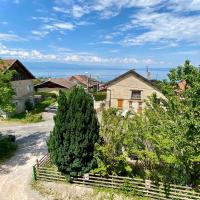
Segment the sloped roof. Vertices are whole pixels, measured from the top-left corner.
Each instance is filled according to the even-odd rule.
[[[69,79],[71,82],[74,78],[75,79],[79,82],[84,85],[87,85],[89,82],[89,87],[99,84],[100,82],[97,80],[87,76],[88,75],[77,75],[69,77],[68,81]]]
[[[46,83],[51,82],[66,88],[69,89],[75,86],[75,84],[73,82],[63,78],[52,78],[44,82],[40,83],[34,86],[37,87],[35,88],[42,86],[40,85],[44,85]]]
[[[115,83],[116,82],[122,78],[126,77],[127,75],[131,74],[141,80],[146,83],[152,87],[156,90],[160,92],[161,92],[161,91],[158,86],[153,83],[149,80],[136,72],[134,71],[136,70],[130,70],[125,73],[121,75],[106,83],[106,86],[108,86]]]
[[[0,59],[0,70],[2,71],[6,71],[18,60],[14,59]]]
[[[17,66],[17,65],[13,65],[16,63],[18,63],[18,65],[18,66],[20,66],[22,68],[29,74],[32,79],[35,79],[35,76],[22,64],[19,60],[15,59],[0,59],[0,71],[6,72],[8,70],[12,67],[15,66]]]

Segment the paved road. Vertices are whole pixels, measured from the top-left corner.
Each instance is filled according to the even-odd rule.
[[[45,121],[40,123],[34,124],[16,126],[0,125],[0,132],[4,134],[12,134],[16,135],[17,140],[16,141],[18,145],[18,149],[15,155],[8,161],[2,165],[0,165],[0,200],[44,200],[44,197],[42,197],[36,192],[32,190],[30,185],[31,181],[32,167],[36,160],[36,159],[41,157],[47,153],[46,140],[49,134],[53,127],[53,114],[49,113],[44,113]]]

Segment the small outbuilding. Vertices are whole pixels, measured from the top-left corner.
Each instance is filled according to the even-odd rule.
[[[75,87],[76,84],[71,81],[68,80],[63,78],[53,78],[43,82],[36,85],[35,86],[35,90],[38,92],[46,92],[58,94],[60,90],[66,91],[71,89],[71,88]]]

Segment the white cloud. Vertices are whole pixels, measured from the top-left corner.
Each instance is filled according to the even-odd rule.
[[[0,41],[24,41],[27,40],[15,34],[4,33],[0,33]]]
[[[156,61],[152,60],[154,59],[148,58],[147,59],[143,59],[142,62],[146,65],[151,65],[156,64]]]
[[[147,43],[160,43],[166,45],[167,43],[171,43],[176,45],[180,42],[190,43],[191,42],[200,42],[200,15],[186,16],[181,16],[176,14],[170,13],[145,12],[141,12],[134,16],[133,15],[133,20],[129,23],[130,28],[135,29],[139,27],[144,29],[145,31],[139,35],[127,35],[123,41],[123,44],[131,46],[132,45],[139,45]]]
[[[75,26],[71,23],[63,22],[57,22],[59,23],[54,23],[53,25],[55,29],[72,30],[73,30]]]
[[[169,3],[169,8],[173,9],[175,11],[182,11],[180,12],[187,11],[199,11],[200,9],[200,0],[171,0]]]
[[[58,52],[54,54],[49,54],[43,53],[40,51],[33,49],[34,50],[18,49],[9,48],[0,43],[0,56],[9,57],[13,57],[26,60],[33,61],[45,61],[73,63],[90,64],[117,64],[119,65],[130,64],[130,65],[138,63],[138,59],[131,57],[127,57],[117,58],[119,57],[111,58],[103,57],[92,54],[85,52],[80,53],[72,52]]]
[[[115,16],[118,15],[123,8],[142,8],[155,6],[161,3],[161,0],[110,0],[99,0],[89,1],[84,0],[80,1],[56,1],[58,6],[54,6],[53,9],[55,11],[65,13],[69,13],[75,18],[79,18],[85,15],[86,14],[93,12],[97,12],[100,16],[102,18],[107,19]]]
[[[74,5],[72,8],[72,13],[75,18],[79,18],[83,16],[84,14],[88,12],[86,7],[83,8],[77,5]]]
[[[49,32],[47,31],[40,31],[34,30],[30,32],[37,38],[40,39],[46,36]]]

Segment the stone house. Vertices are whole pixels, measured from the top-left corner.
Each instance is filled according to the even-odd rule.
[[[69,77],[68,80],[73,82],[77,85],[81,86],[86,89],[90,90],[91,89],[99,90],[100,86],[101,86],[101,82],[100,82],[97,80],[86,75],[76,75]]]
[[[32,79],[35,79],[34,75],[18,60],[14,59],[1,59],[0,62],[0,70],[4,72],[5,72],[9,70],[15,70],[16,73],[15,74],[12,79],[11,84],[13,88],[15,94],[13,97],[13,103],[15,104],[16,108],[16,113],[20,113],[25,111],[25,104],[27,100],[31,101],[34,105],[34,89],[32,81]]]
[[[127,72],[110,81],[106,84],[108,86],[107,87],[106,108],[112,107],[117,108],[123,110],[128,110],[132,109],[136,112],[137,112],[141,113],[145,106],[145,101],[148,97],[154,93],[156,93],[158,98],[165,98],[163,94],[161,92],[158,87],[157,87],[150,81],[133,70],[131,70]]]

